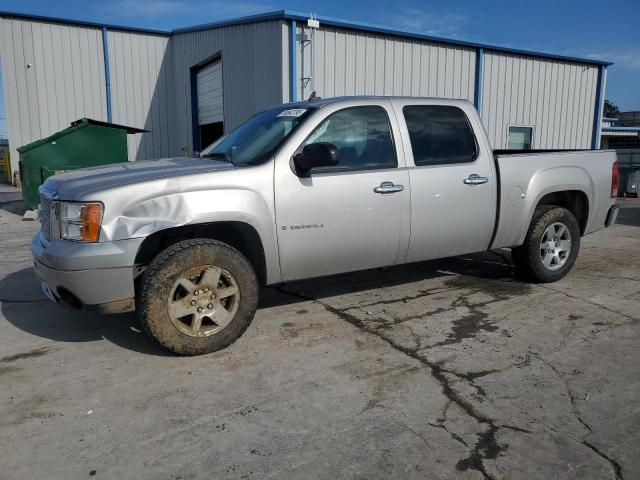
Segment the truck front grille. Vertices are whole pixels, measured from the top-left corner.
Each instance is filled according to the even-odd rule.
[[[51,240],[51,218],[52,200],[43,195],[40,195],[39,219],[41,224],[41,233],[47,240]]]

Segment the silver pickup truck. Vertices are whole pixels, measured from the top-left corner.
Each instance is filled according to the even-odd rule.
[[[255,313],[260,285],[451,256],[510,246],[516,270],[532,281],[553,282],[567,275],[577,258],[581,237],[615,223],[618,174],[615,151],[493,152],[476,111],[468,101],[418,98],[358,97],[319,100],[279,106],[260,112],[204,150],[198,158],[174,158],[78,170],[49,178],[41,188],[40,220],[43,227],[31,242],[36,271],[50,299],[110,313],[137,310],[144,330],[159,343],[177,354],[194,355],[227,347],[245,331]]]

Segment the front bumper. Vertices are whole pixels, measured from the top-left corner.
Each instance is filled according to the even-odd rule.
[[[90,244],[75,243],[59,240],[48,242],[39,233],[32,239],[32,252],[36,274],[43,283],[43,291],[50,291],[53,300],[61,299],[75,307],[88,307],[107,312],[120,312],[133,310],[135,293],[134,286],[134,266],[135,256],[143,239],[136,239]]]

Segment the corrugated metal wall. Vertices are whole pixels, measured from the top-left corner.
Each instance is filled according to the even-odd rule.
[[[106,105],[105,80],[101,30],[94,28],[85,28],[28,20],[0,18],[0,64],[3,72],[8,134],[10,139],[12,168],[17,171],[18,157],[15,148],[47,136],[68,126],[71,122],[83,116],[106,121]]]
[[[533,149],[564,148],[570,149],[591,148],[598,73],[598,66],[520,56],[506,53],[485,51],[481,116],[491,142],[496,149],[507,148],[507,130],[509,125],[522,125],[533,126]]]
[[[169,111],[173,98],[172,70],[168,36],[155,35],[118,31],[108,31],[108,39],[112,105],[112,119],[114,123],[146,129],[149,133],[128,136],[129,160],[136,160],[166,157],[170,155],[170,142],[171,130],[169,126]]]
[[[314,64],[314,88],[321,97],[349,95],[391,95],[424,96],[466,99],[473,101],[474,95],[475,69],[476,54],[474,49],[344,29],[321,27],[315,31]],[[298,41],[298,69],[297,90],[299,99],[307,99],[311,93],[311,81],[302,91],[301,78],[311,76],[311,46],[304,47],[304,66],[302,60],[302,51]],[[305,33],[310,39],[311,29],[305,28]],[[297,29],[299,34],[303,31],[299,25]]]
[[[130,137],[130,159],[142,159],[184,154],[193,150],[191,68],[221,53],[223,66],[224,110],[225,131],[229,130],[260,109],[289,100],[289,22],[275,20],[200,31],[178,33],[170,37],[156,34],[108,30],[113,122],[149,129],[151,133]],[[8,127],[12,147],[23,145],[66,127],[71,121],[84,116],[106,121],[106,91],[101,29],[89,26],[67,25],[36,20],[0,18],[0,60],[3,71]],[[345,95],[403,95],[474,99],[476,49],[347,29],[322,26],[315,33],[314,88],[321,97]],[[492,51],[485,51],[484,63],[482,117],[495,148],[505,148],[508,125],[534,125],[534,148],[590,148],[598,75],[596,66]],[[311,50],[306,46],[303,63],[300,42],[297,42],[297,98],[307,98],[311,92],[311,83],[302,88],[301,77],[311,75]],[[13,165],[18,168],[15,148],[12,152]]]
[[[171,149],[174,154],[193,150],[191,98],[191,68],[221,52],[223,71],[224,107],[224,127],[226,131],[236,126],[253,113],[272,105],[281,103],[283,98],[282,64],[289,59],[283,58],[282,33],[282,21],[269,21],[257,23],[225,27],[210,30],[175,34],[172,38],[173,70],[175,84],[173,92],[175,108],[170,120],[174,133]]]

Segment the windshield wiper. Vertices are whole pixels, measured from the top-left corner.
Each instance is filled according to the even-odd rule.
[[[210,158],[215,159],[220,159],[225,162],[233,164],[232,160],[227,152],[213,152],[206,154],[202,155],[202,157]]]

